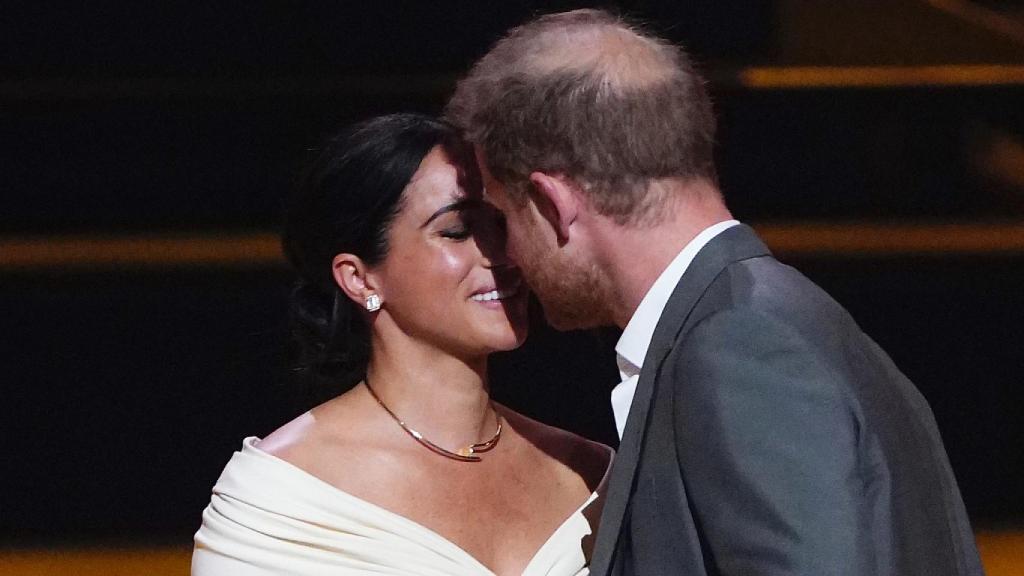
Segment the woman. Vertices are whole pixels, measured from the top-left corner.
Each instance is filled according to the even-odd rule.
[[[196,537],[192,572],[195,576],[277,574],[563,575],[585,573],[584,541],[597,517],[596,495],[610,458],[608,448],[538,423],[490,401],[488,393],[487,356],[522,345],[527,329],[527,291],[517,271],[505,258],[501,215],[483,201],[472,155],[443,122],[415,115],[391,115],[361,123],[332,140],[312,168],[291,207],[284,238],[285,253],[302,278],[292,307],[312,368],[331,381],[356,384],[262,439],[248,438],[223,471]]]

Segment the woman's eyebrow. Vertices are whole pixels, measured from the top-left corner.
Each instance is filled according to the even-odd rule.
[[[436,211],[422,224],[420,228],[423,228],[427,226],[437,218],[447,213],[455,211],[459,212],[478,207],[483,203],[478,199],[474,199],[466,198],[449,204],[442,207]]]

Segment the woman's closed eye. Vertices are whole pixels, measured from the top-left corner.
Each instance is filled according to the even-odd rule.
[[[502,213],[486,205],[471,205],[445,215],[448,220],[438,233],[441,237],[456,241],[462,241],[474,236],[479,240],[493,241],[498,238],[504,238],[506,231],[505,217]]]
[[[470,227],[464,224],[460,225],[454,226],[442,229],[438,234],[442,237],[458,241],[467,240],[472,234]]]
[[[476,227],[474,221],[479,202],[475,200],[462,199],[444,206],[433,213],[423,225],[425,227],[436,221],[437,233],[440,237],[456,241],[463,241],[472,236]]]

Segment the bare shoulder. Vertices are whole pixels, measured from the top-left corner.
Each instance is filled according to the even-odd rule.
[[[526,440],[543,452],[562,463],[581,477],[591,491],[595,490],[604,477],[612,458],[613,452],[611,448],[603,444],[595,442],[563,429],[548,425],[523,415],[503,406],[498,406],[500,411],[508,423]]]
[[[345,454],[353,446],[357,446],[359,442],[350,442],[346,439],[352,431],[360,429],[357,422],[360,417],[360,411],[354,409],[348,394],[343,394],[316,407],[278,428],[260,441],[257,446],[260,450],[293,464],[323,479],[329,479],[332,471],[325,468],[324,462],[334,462],[346,460]],[[339,426],[338,422],[349,422],[350,426]]]
[[[314,434],[317,422],[311,410],[300,415],[291,421],[283,425],[259,441],[257,445],[260,450],[267,453],[286,460],[289,454],[302,448]]]

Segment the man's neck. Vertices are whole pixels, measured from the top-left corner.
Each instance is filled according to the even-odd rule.
[[[656,280],[688,243],[707,228],[717,223],[732,219],[732,215],[720,200],[707,198],[696,201],[680,201],[669,214],[653,226],[623,226],[606,219],[598,225],[599,231],[594,236],[596,249],[613,291],[617,296],[611,311],[616,325],[623,329]]]

